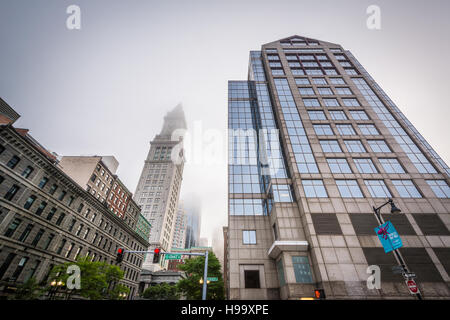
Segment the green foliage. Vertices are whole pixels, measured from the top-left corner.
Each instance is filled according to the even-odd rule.
[[[79,267],[81,272],[80,276],[81,284],[81,289],[68,290],[66,298],[70,298],[71,294],[76,294],[86,298],[94,300],[105,299],[120,299],[119,293],[123,292],[128,293],[126,289],[117,283],[123,278],[124,273],[118,266],[98,261],[94,262],[89,258],[80,258],[76,263],[68,262],[54,267],[50,275],[50,280],[63,281],[66,285],[69,274],[67,274],[67,268],[71,265],[75,264]]]
[[[42,295],[43,295],[46,290],[46,289],[39,285],[39,284],[34,277],[33,277],[28,279],[28,280],[18,287],[13,297],[13,299],[18,300],[33,300],[37,299]]]
[[[201,256],[195,258],[186,260],[185,264],[179,265],[178,268],[186,272],[188,278],[180,280],[177,284],[178,291],[182,294],[186,296],[187,299],[192,300],[198,300],[202,299],[202,290],[203,286],[200,282],[200,279],[203,279],[205,257]],[[212,251],[208,253],[208,277],[217,277],[219,281],[210,282],[207,287],[207,300],[224,300],[224,285],[221,270],[221,266],[219,261]]]
[[[151,286],[144,291],[142,295],[143,298],[154,300],[178,300],[179,296],[176,285],[170,285],[166,283],[162,283],[157,285]]]
[[[119,300],[124,298],[118,296],[122,293],[128,294],[130,291],[131,290],[127,287],[121,284],[117,284],[113,289],[109,291],[108,299],[115,300]]]

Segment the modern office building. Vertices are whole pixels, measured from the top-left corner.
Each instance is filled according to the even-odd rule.
[[[16,128],[12,125],[15,115],[14,111],[1,101],[0,120],[0,297],[12,295],[22,283],[33,277],[43,286],[48,285],[50,272],[54,265],[75,261],[80,257],[90,257],[94,260],[115,264],[117,249],[121,247],[127,250],[142,250],[149,245],[147,239],[136,233],[134,224],[129,224],[110,210],[95,196],[82,187],[62,170],[55,155],[49,152],[30,135],[27,129]],[[130,288],[129,299],[138,293],[138,278],[143,260],[143,254],[130,253],[125,255],[124,259],[120,266],[124,273],[124,279],[120,282]]]
[[[327,299],[378,299],[417,298],[409,294],[404,277],[391,268],[399,263],[392,252],[386,254],[374,230],[379,224],[373,209],[392,199],[401,212],[392,214],[387,206],[380,210],[385,221],[391,221],[402,239],[403,246],[399,251],[408,271],[413,273],[424,298],[450,298],[450,207],[449,168],[350,52],[337,44],[296,36],[262,45],[261,51],[250,51],[248,81],[229,81],[228,101],[229,119],[229,211],[226,249],[227,291],[230,299],[294,299],[313,297],[315,289],[323,289]],[[369,289],[367,267],[375,264],[381,268],[381,289]]]
[[[150,244],[149,251],[157,247],[166,252],[170,251],[172,244],[183,171],[184,161],[183,149],[180,135],[186,128],[186,123],[184,113],[181,105],[177,105],[172,111],[168,112],[164,119],[163,127],[159,135],[156,136],[150,144],[151,146],[147,157],[135,192],[134,199],[141,207],[143,216],[149,221],[151,226],[149,240]],[[163,254],[159,264],[153,264],[153,255],[148,254],[145,262],[143,268],[153,272],[167,267],[167,263],[164,259]]]
[[[185,244],[184,248],[188,249],[190,248],[199,246],[200,233],[201,229],[201,201],[198,195],[191,193],[186,195],[183,204],[186,213],[187,219],[187,223],[185,237]]]
[[[174,229],[173,239],[172,244],[172,248],[185,248],[186,233],[187,225],[187,216],[182,201],[180,200],[178,204],[177,212]]]

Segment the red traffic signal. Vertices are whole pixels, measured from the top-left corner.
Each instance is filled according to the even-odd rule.
[[[154,251],[153,259],[153,263],[159,263],[160,257],[160,250],[159,248],[155,248]]]
[[[123,248],[118,248],[117,253],[116,261],[117,263],[121,263],[122,262],[125,251]]]
[[[325,299],[325,293],[323,289],[316,289],[314,293],[316,299]]]

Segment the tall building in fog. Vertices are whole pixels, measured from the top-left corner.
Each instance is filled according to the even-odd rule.
[[[250,52],[248,81],[230,81],[228,90],[229,130],[229,211],[226,247],[227,291],[230,299],[294,299],[313,296],[315,289],[323,289],[327,298],[411,298],[402,276],[391,269],[398,264],[392,253],[385,253],[374,230],[379,224],[372,209],[392,198],[401,213],[390,214],[388,207],[382,209],[383,220],[392,222],[404,243],[399,252],[408,269],[416,274],[416,281],[425,298],[450,297],[449,283],[450,267],[450,207],[449,168],[350,52],[337,44],[296,36],[262,45],[261,51]],[[381,267],[381,289],[368,289],[366,269],[370,264]]]
[[[181,139],[178,138],[177,131],[186,129],[186,123],[184,113],[181,105],[178,105],[165,116],[162,131],[150,142],[150,149],[141,174],[135,194],[134,199],[142,207],[142,214],[150,223],[150,251],[157,247],[169,252],[173,241],[173,236],[184,164],[184,159]],[[142,269],[147,269],[151,271],[155,271],[159,270],[167,265],[163,254],[158,265],[152,263],[153,255],[148,254]]]

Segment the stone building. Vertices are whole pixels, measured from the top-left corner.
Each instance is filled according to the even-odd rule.
[[[379,225],[373,210],[391,198],[402,213],[391,214],[386,206],[381,215],[397,229],[403,242],[399,257],[403,259],[408,270],[416,274],[416,280],[424,298],[450,298],[450,207],[449,168],[350,52],[337,44],[296,36],[263,45],[260,51],[250,52],[248,81],[230,81],[228,94],[229,126],[229,211],[226,247],[227,290],[230,299],[296,299],[313,297],[315,289],[323,289],[328,299],[362,299],[411,298],[402,275],[392,272],[400,260],[391,253],[385,253],[374,230]],[[381,289],[368,289],[367,267],[375,264],[381,268]]]
[[[144,250],[148,245],[147,239],[136,233],[134,222],[129,224],[112,212],[94,195],[84,189],[61,169],[56,156],[49,152],[32,137],[27,130],[13,127],[12,122],[4,121],[13,111],[6,103],[1,105],[0,142],[0,294],[4,296],[14,292],[18,285],[33,277],[43,285],[49,282],[49,273],[53,266],[63,263],[73,261],[80,257],[89,256],[95,261],[104,261],[111,264],[115,264],[117,248],[121,247],[130,250]],[[121,283],[130,288],[129,299],[137,294],[139,275],[143,261],[143,255],[127,253],[120,267],[126,273]],[[3,112],[5,107],[11,109],[9,113]]]

